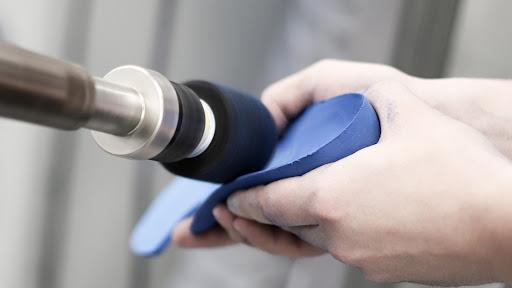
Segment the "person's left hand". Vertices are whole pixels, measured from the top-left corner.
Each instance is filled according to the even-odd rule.
[[[217,247],[239,243],[244,243],[272,254],[293,257],[303,257],[319,255],[325,253],[323,250],[308,243],[302,240],[295,235],[276,226],[264,224],[248,219],[237,217],[227,209],[225,205],[219,204],[213,211],[214,216],[221,227],[212,228],[203,234],[195,235],[190,232],[190,227],[192,222],[192,218],[188,218],[180,223],[173,232],[173,240],[175,244],[181,247],[192,248],[202,248]]]

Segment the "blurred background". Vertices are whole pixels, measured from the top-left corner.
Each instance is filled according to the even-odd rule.
[[[414,75],[427,77],[464,76],[510,78],[512,74],[512,0],[390,0],[382,1],[360,0],[147,0],[143,1],[115,0],[30,0],[22,1],[0,0],[0,39],[26,48],[81,64],[98,76],[117,66],[127,64],[141,65],[161,72],[176,82],[193,78],[217,81],[257,95],[269,83],[323,58],[330,57],[391,64]],[[212,250],[185,251],[173,248],[156,258],[147,259],[134,257],[129,251],[128,240],[133,225],[152,199],[173,177],[156,164],[115,158],[100,151],[88,133],[66,133],[0,118],[0,287],[32,288],[89,287],[312,287],[393,287],[366,282],[358,271],[336,262],[327,256],[298,260],[273,256],[241,246]],[[399,283],[399,287],[418,286]]]

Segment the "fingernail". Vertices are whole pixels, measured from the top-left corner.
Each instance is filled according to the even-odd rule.
[[[239,206],[237,198],[235,194],[234,194],[228,198],[227,201],[227,207],[232,213],[237,214],[239,209],[238,208]]]
[[[220,216],[220,209],[219,207],[215,207],[212,211],[213,216],[218,220]]]

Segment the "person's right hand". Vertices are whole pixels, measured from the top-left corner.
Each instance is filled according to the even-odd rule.
[[[478,131],[433,109],[420,100],[407,88],[397,82],[382,82],[371,87],[364,93],[378,114],[381,128],[381,136],[378,143],[360,150],[340,160],[320,167],[300,176],[288,178],[234,193],[226,200],[229,211],[242,218],[274,225],[317,247],[321,247],[339,261],[360,268],[367,279],[379,282],[414,282],[426,284],[454,285],[512,281],[512,250],[509,244],[512,240],[512,209],[512,162],[505,157]],[[234,225],[240,235],[250,242],[255,231],[238,227],[235,219]],[[272,243],[272,234],[268,233],[264,243]]]
[[[512,80],[460,78],[428,79],[415,77],[404,73],[390,66],[375,64],[327,59],[318,62],[297,73],[287,77],[269,86],[262,94],[262,101],[269,109],[280,129],[284,129],[289,121],[295,117],[306,107],[312,103],[342,94],[353,92],[360,92],[379,82],[396,81],[408,87],[413,93],[427,104],[446,115],[462,122],[481,132],[503,153],[512,160],[512,106],[510,102],[512,98]]]
[[[411,76],[391,67],[383,65],[333,60],[323,60],[268,87],[262,94],[262,101],[270,111],[278,127],[281,131],[306,107],[312,103],[345,93],[362,91],[377,83],[390,80],[399,82],[408,87],[418,97],[432,107],[449,116],[467,124],[480,131],[504,154],[512,159],[512,120],[507,103],[512,95],[512,82],[503,80],[465,79],[424,79]],[[271,253],[289,256],[305,256],[321,254],[321,250],[308,244],[276,227],[257,223],[250,220],[237,217],[227,210],[223,204],[215,209],[215,217],[222,227],[218,227],[203,235],[197,236],[190,233],[191,218],[183,221],[173,233],[175,243],[182,247],[212,247],[244,242]],[[265,235],[272,235],[271,240]],[[241,229],[245,233],[238,233]]]

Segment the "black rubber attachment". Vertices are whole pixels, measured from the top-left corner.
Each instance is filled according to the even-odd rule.
[[[180,110],[178,122],[175,134],[165,149],[156,156],[151,159],[153,160],[165,163],[178,161],[185,158],[191,154],[200,141],[202,137],[205,125],[205,117],[202,105],[196,93],[186,86],[178,83],[171,82],[175,90],[178,97],[179,107]]]
[[[199,156],[172,163],[162,163],[170,172],[187,177],[211,182],[224,183],[231,181],[239,176],[262,169],[270,158],[277,142],[277,132],[274,121],[265,106],[256,98],[219,85],[204,81],[191,81],[184,84],[192,90],[210,106],[215,116],[216,124],[216,130],[212,142],[206,150]]]

